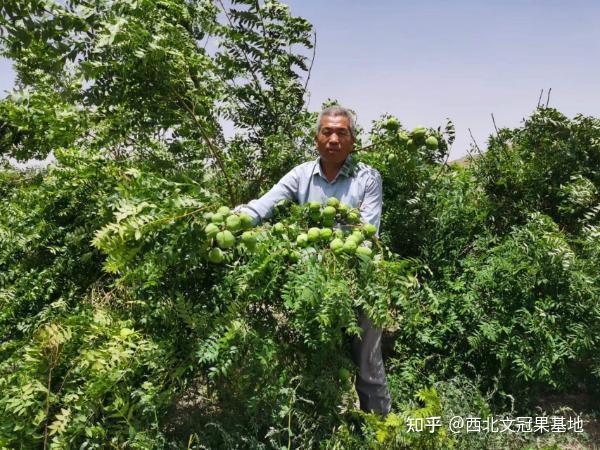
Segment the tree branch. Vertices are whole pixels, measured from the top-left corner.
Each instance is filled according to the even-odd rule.
[[[491,116],[496,133],[499,138],[500,138],[499,133],[499,131],[497,127],[493,113],[491,113]]]
[[[482,152],[475,139],[470,128],[468,128],[469,133],[473,142],[475,146],[475,147],[480,155],[482,154]]]
[[[223,174],[227,187],[230,201],[234,204],[236,203],[233,187],[228,173],[225,168],[221,155],[221,151],[214,144],[210,138],[206,133],[203,126],[198,119],[194,111],[179,94],[175,92],[176,97],[179,99],[179,102],[184,108],[195,123],[202,137],[209,149],[219,168]]]
[[[308,83],[310,79],[315,58],[316,54],[317,36],[317,35],[316,31],[314,31],[313,52],[310,65],[309,68],[307,78],[304,85],[303,92],[303,99],[307,91]]]

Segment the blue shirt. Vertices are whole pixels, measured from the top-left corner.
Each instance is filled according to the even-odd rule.
[[[329,183],[321,167],[320,158],[298,165],[284,176],[275,186],[260,198],[238,208],[253,217],[255,223],[259,222],[270,216],[275,205],[281,200],[288,199],[301,204],[311,201],[317,201],[324,204],[329,197],[334,197],[354,208],[359,208],[362,221],[376,226],[379,231],[382,207],[382,181],[379,172],[373,168],[361,162],[354,162],[350,154],[335,178]]]

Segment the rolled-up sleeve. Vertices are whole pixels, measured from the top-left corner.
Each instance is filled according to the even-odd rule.
[[[255,225],[259,223],[270,216],[276,204],[283,200],[292,200],[297,201],[296,194],[298,190],[299,178],[296,167],[289,172],[275,185],[265,194],[261,197],[235,209],[248,213],[252,217]]]
[[[361,221],[375,225],[377,229],[377,235],[379,235],[379,231],[382,211],[382,200],[383,196],[382,189],[382,181],[381,176],[378,171],[372,169],[368,171],[368,177],[366,181],[364,198],[360,206]]]

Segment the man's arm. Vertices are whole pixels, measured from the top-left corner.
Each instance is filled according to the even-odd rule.
[[[379,230],[382,211],[382,180],[378,171],[372,168],[369,172],[370,176],[365,189],[365,193],[360,208],[361,219],[363,222],[372,224],[377,227],[377,237],[379,234]]]
[[[290,199],[297,201],[297,194],[299,183],[299,179],[296,167],[295,168],[289,172],[275,185],[265,194],[261,197],[252,201],[245,205],[240,205],[237,209],[250,215],[253,219],[255,225],[269,217],[272,213],[274,206],[282,200]]]

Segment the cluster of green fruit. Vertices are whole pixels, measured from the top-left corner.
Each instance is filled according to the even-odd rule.
[[[321,225],[325,227],[333,227],[335,224],[350,225],[360,224],[360,214],[359,210],[355,208],[351,208],[346,204],[340,202],[336,197],[332,197],[327,200],[326,205],[322,205],[319,201],[313,201],[306,203],[309,219],[313,222]]]
[[[301,255],[298,250],[308,250],[315,247],[328,248],[336,255],[344,254],[361,256],[370,259],[373,255],[373,251],[370,247],[361,245],[376,234],[376,227],[371,224],[361,224],[359,211],[354,209],[332,197],[328,199],[325,205],[318,202],[309,202],[302,207],[302,211],[309,220],[309,227],[311,222],[320,226],[312,226],[305,232],[299,232],[296,223],[287,225],[282,222],[278,222],[269,227],[272,234],[281,236],[285,234],[290,243],[292,248],[288,249],[288,255],[291,261],[298,261]],[[205,213],[204,218],[209,222],[204,230],[210,249],[207,255],[208,262],[217,264],[223,262],[227,251],[234,248],[240,241],[246,249],[251,252],[256,248],[257,243],[258,229],[253,229],[253,220],[247,213],[235,214],[226,206],[222,206],[214,213]],[[337,225],[336,230],[332,228]]]
[[[343,253],[361,255],[370,258],[374,252],[370,247],[360,246],[364,241],[373,237],[376,233],[376,227],[371,224],[361,224],[359,210],[351,209],[345,203],[340,203],[338,199],[331,197],[324,206],[319,202],[308,202],[305,206],[309,219],[314,222],[321,224],[321,227],[312,226],[305,232],[298,234],[295,241],[297,247],[302,248],[321,245],[328,246],[334,254],[338,255]],[[284,231],[284,225],[279,222],[272,227],[275,232],[280,232]],[[344,228],[331,228],[337,224]],[[353,231],[343,231],[351,226]]]
[[[417,126],[409,133],[404,132],[402,131],[398,133],[398,138],[402,144],[406,145],[407,149],[411,150],[415,150],[420,147],[424,145],[427,149],[432,150],[437,149],[439,144],[437,138],[431,135],[428,135],[427,130],[424,126]]]
[[[438,149],[439,143],[437,138],[429,133],[427,129],[423,126],[419,125],[413,129],[410,133],[401,130],[396,133],[400,144],[406,148],[409,152],[413,152],[424,146],[427,149],[432,151]],[[398,156],[394,153],[390,153],[387,160],[391,163],[397,162]],[[387,123],[393,120],[397,123],[397,119],[389,119]],[[387,125],[386,128],[391,129]]]
[[[239,236],[241,241],[249,251],[255,250],[257,239],[256,232],[250,230],[253,226],[253,220],[247,213],[235,214],[226,206],[220,206],[215,213],[208,213],[204,214],[204,218],[209,222],[204,229],[206,237],[210,242],[212,246],[207,255],[208,259],[211,263],[222,263],[225,257],[225,250],[233,248],[236,243],[236,236]]]

